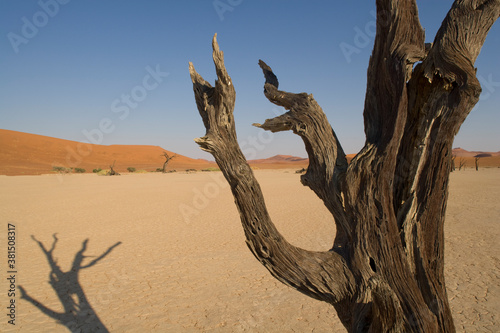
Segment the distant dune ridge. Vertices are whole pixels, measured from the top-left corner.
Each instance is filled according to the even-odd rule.
[[[275,155],[275,156],[265,159],[260,159],[252,160],[252,162],[257,164],[260,163],[301,163],[306,162],[309,160],[307,158],[303,158],[289,155]]]
[[[162,155],[164,151],[171,155],[178,155],[169,162],[167,170],[179,170],[194,169],[199,170],[216,167],[216,163],[202,159],[194,159],[169,151],[158,146],[138,145],[97,145],[8,130],[0,129],[0,175],[33,175],[51,173],[54,167],[77,168],[82,168],[89,172],[97,168],[106,169],[116,161],[114,169],[119,172],[127,172],[127,167],[132,167],[137,170],[154,171],[162,166],[165,159]],[[251,167],[266,169],[295,168],[300,169],[308,166],[308,159],[289,155],[278,155],[265,159],[249,160]],[[474,167],[474,156],[481,154],[490,154],[492,157],[482,157],[479,163],[479,167],[500,167],[500,152],[488,152],[468,151],[461,148],[454,148],[453,153],[457,160],[462,159],[466,167]],[[349,161],[353,158],[355,154],[346,155]]]
[[[500,156],[500,151],[496,152],[492,152],[472,151],[468,151],[463,149],[459,147],[460,148],[454,148],[453,151],[453,155],[459,157],[473,157],[477,155],[486,154],[488,154],[494,157]]]
[[[161,168],[165,159],[162,155],[166,151],[170,156],[175,154],[158,146],[136,145],[95,145],[8,130],[0,130],[0,174],[7,175],[32,175],[50,173],[55,165],[68,168],[82,168],[89,172],[96,168],[107,169],[116,160],[115,170],[119,172],[127,172],[127,167],[133,167],[139,170],[153,171],[157,168]],[[215,163],[200,159],[194,159],[177,154],[176,158],[172,159],[169,164],[167,170],[178,169],[201,169],[215,166]]]
[[[277,155],[264,159],[257,159],[248,161],[251,166],[255,168],[275,169],[288,168],[295,168],[299,169],[307,167],[308,163],[308,159],[289,155]]]

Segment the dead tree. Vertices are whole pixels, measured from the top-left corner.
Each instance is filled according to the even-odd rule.
[[[260,187],[237,142],[234,120],[235,88],[225,68],[223,54],[213,36],[213,56],[217,77],[214,88],[198,74],[191,63],[189,67],[197,106],[206,129],[206,135],[195,140],[202,149],[212,154],[229,184],[241,217],[248,247],[259,261],[280,281],[311,297],[332,304],[349,332],[455,332],[444,280],[444,236],[443,229],[454,135],[479,98],[481,89],[473,66],[488,32],[500,13],[500,1],[456,1],[444,20],[432,45],[424,45],[424,32],[420,24],[415,1],[377,0],[377,29],[372,56],[369,63],[364,115],[366,141],[364,147],[348,165],[345,154],[323,111],[311,95],[304,93],[296,94],[278,90],[278,79],[267,64],[259,61],[265,77],[264,93],[269,101],[286,109],[286,113],[256,126],[274,132],[290,130],[302,138],[309,157],[309,167],[300,180],[320,197],[334,218],[337,230],[331,251],[312,252],[291,245],[276,229],[268,213]]]
[[[110,176],[116,175],[120,175],[119,173],[114,170],[114,166],[116,161],[114,161],[112,165],[108,166],[110,167],[110,171],[107,172],[107,175]]]
[[[166,160],[165,161],[162,168],[162,173],[166,173],[166,168],[171,159],[172,159],[178,156],[175,154],[171,156],[166,152],[163,152],[162,156],[164,156]]]
[[[459,164],[459,171],[463,170],[462,169],[462,167],[465,171],[465,166],[466,162],[465,159],[461,158],[460,157]]]
[[[117,246],[121,244],[121,242],[116,243],[98,257],[85,265],[81,264],[86,257],[84,253],[87,247],[88,239],[83,242],[81,250],[76,254],[70,270],[64,273],[57,264],[57,260],[52,256],[58,240],[55,233],[53,236],[54,240],[50,249],[46,249],[42,242],[37,240],[32,236],[44,253],[51,268],[49,283],[57,294],[60,301],[64,308],[64,312],[57,312],[49,308],[32,297],[27,292],[22,286],[19,286],[21,294],[21,298],[29,302],[40,310],[40,311],[64,325],[72,332],[108,332],[108,330],[99,318],[89,302],[79,281],[79,271],[93,266],[107,255]]]
[[[491,155],[492,154],[484,153],[479,153],[481,154],[477,154],[474,156],[475,160],[475,167],[476,171],[478,171],[479,165],[479,159],[485,157],[490,157]]]

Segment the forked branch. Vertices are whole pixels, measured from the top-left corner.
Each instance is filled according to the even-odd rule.
[[[237,142],[233,114],[235,99],[235,91],[224,65],[223,53],[219,49],[215,35],[213,39],[213,58],[218,79],[214,88],[196,72],[191,62],[189,66],[197,106],[207,131],[205,136],[195,140],[203,150],[211,152],[229,184],[239,210],[242,224],[245,232],[247,245],[259,261],[280,281],[310,296],[335,305],[351,298],[353,289],[353,279],[344,259],[337,252],[310,252],[291,245],[276,229],[269,216],[261,189]]]
[[[300,178],[303,184],[310,187],[322,200],[334,217],[338,231],[334,248],[342,253],[350,238],[350,230],[344,209],[342,195],[342,187],[345,186],[344,175],[347,169],[347,160],[343,150],[323,111],[312,95],[304,93],[295,94],[278,90],[278,79],[269,66],[260,59],[259,64],[263,71],[266,81],[264,87],[264,93],[270,102],[283,107],[289,111],[284,114],[267,120],[262,124],[253,125],[273,132],[291,130],[302,138],[309,158],[307,173]]]

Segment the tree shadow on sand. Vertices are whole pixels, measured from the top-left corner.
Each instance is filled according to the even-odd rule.
[[[64,312],[57,312],[50,309],[30,296],[22,286],[18,286],[21,292],[21,298],[36,306],[40,311],[64,325],[72,332],[108,332],[108,330],[99,318],[89,302],[78,279],[78,275],[80,270],[94,266],[99,261],[109,254],[116,247],[122,243],[118,242],[110,247],[101,255],[87,264],[83,265],[83,260],[89,256],[83,255],[87,248],[88,239],[83,241],[81,250],[77,252],[73,261],[71,269],[66,272],[62,271],[53,255],[58,239],[55,233],[53,236],[54,240],[50,249],[48,251],[40,240],[39,242],[33,235],[32,239],[36,241],[46,256],[51,269],[49,282],[56,293],[64,308]]]

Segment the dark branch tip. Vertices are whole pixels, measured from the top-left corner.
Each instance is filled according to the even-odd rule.
[[[274,74],[272,70],[264,61],[260,60],[259,61],[259,66],[260,66],[262,70],[266,80],[265,84],[270,84],[275,87],[277,88],[279,87],[279,83],[277,78],[275,74]]]

